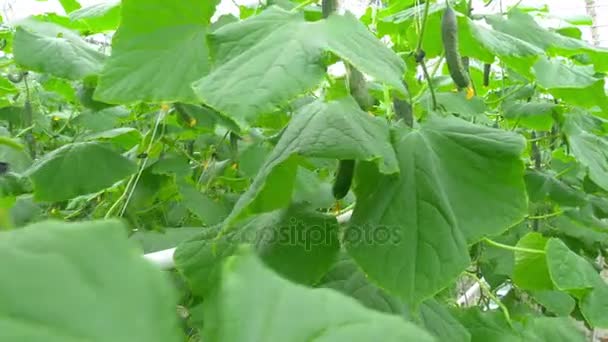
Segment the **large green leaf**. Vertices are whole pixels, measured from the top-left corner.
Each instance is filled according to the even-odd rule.
[[[96,32],[100,32],[117,29],[120,21],[120,0],[114,0],[112,1],[108,1],[96,4],[73,11],[69,14],[69,18],[73,21],[81,21],[88,25],[90,29]]]
[[[193,293],[202,296],[207,296],[213,289],[216,284],[219,277],[221,264],[223,260],[234,253],[235,248],[232,242],[241,243],[248,242],[239,236],[231,235],[218,241],[217,238],[218,227],[210,227],[203,230],[191,238],[186,240],[179,244],[174,254],[175,267],[182,273],[188,283]]]
[[[130,127],[122,127],[100,132],[96,132],[85,136],[83,140],[91,141],[95,140],[100,141],[109,141],[118,147],[125,149],[129,149],[141,142],[142,138],[140,131],[134,128]]]
[[[330,102],[317,101],[303,107],[295,114],[273,151],[267,158],[250,188],[240,198],[229,217],[227,223],[250,214],[269,211],[286,206],[292,197],[293,186],[297,171],[297,160],[299,156],[341,159],[351,159],[376,161],[382,173],[396,173],[398,168],[394,152],[390,144],[389,129],[385,122],[362,111],[350,96]]]
[[[292,202],[297,203],[309,203],[312,207],[321,208],[330,208],[335,203],[335,199],[332,194],[332,186],[331,179],[327,179],[321,180],[317,172],[302,167],[298,169],[294,185]]]
[[[608,98],[605,93],[604,88],[604,79],[595,77],[593,67],[591,66],[567,65],[563,62],[555,59],[540,58],[533,67],[538,85],[548,90],[554,96],[562,99],[572,104],[588,107],[598,106],[603,109],[608,109]]]
[[[583,332],[574,322],[573,320],[567,317],[528,317],[524,322],[522,342],[545,342],[549,341],[554,342],[582,342],[587,341]]]
[[[238,245],[244,243],[253,245],[259,256],[273,269],[290,280],[309,285],[316,283],[328,270],[334,262],[339,250],[337,223],[335,217],[312,211],[305,206],[292,206],[285,209],[259,215],[245,221],[233,232],[219,236],[217,233],[220,226],[204,230],[198,235],[179,245],[175,254],[175,261],[178,268],[187,279],[195,293],[204,296],[215,286],[223,260],[234,253]]]
[[[19,173],[24,172],[32,164],[32,160],[26,151],[17,149],[6,145],[0,145],[0,161],[8,163],[9,169],[11,171]]]
[[[14,105],[10,106],[5,106],[0,109],[0,120],[6,121],[11,124],[18,126],[22,125],[23,119],[24,113],[23,115],[24,107],[22,106],[17,106]]]
[[[501,311],[496,311],[482,312],[478,307],[463,310],[453,311],[463,325],[466,327],[471,335],[471,342],[483,342],[490,341],[511,342],[520,341],[519,333],[509,325]]]
[[[35,199],[42,201],[60,201],[99,191],[132,174],[136,171],[135,164],[111,149],[98,142],[86,142],[82,143],[67,144],[45,155],[26,171],[26,175],[30,177],[34,184]]]
[[[597,277],[595,283],[595,288],[582,298],[579,304],[581,312],[585,318],[592,326],[607,329],[608,327],[608,286],[603,279]]]
[[[515,247],[526,249],[539,251],[539,253],[535,253],[523,251],[515,251],[515,264],[513,272],[513,282],[520,288],[526,290],[549,290],[553,289],[553,284],[550,277],[545,254],[544,252],[548,239],[544,237],[540,234],[535,232],[531,232],[521,238]]]
[[[256,243],[256,251],[265,263],[277,272],[292,281],[304,284],[315,284],[329,269],[337,257],[340,249],[337,220],[333,216],[315,212],[302,205],[291,207],[287,210],[280,211],[280,215],[267,215],[265,220],[258,220],[258,231],[262,233],[260,238]]]
[[[555,342],[582,342],[587,341],[585,335],[572,319],[565,317],[529,317],[523,322],[522,333],[522,342],[544,342],[548,341]]]
[[[431,299],[423,303],[420,307],[420,318],[424,327],[430,332],[440,341],[451,341],[456,342],[460,341],[467,342],[471,341],[471,335],[465,327],[454,317],[446,306],[441,304],[437,300]]]
[[[34,15],[24,20],[27,21],[34,20],[38,22],[49,23],[55,24],[67,29],[82,33],[86,33],[86,26],[81,22],[75,22],[70,20],[69,17],[61,15],[57,13],[45,13],[41,14]]]
[[[261,14],[240,22],[225,25],[210,34],[211,47],[214,52],[215,68],[211,73],[193,84],[193,88],[201,100],[218,110],[241,120],[266,112],[271,112],[303,92],[311,89],[320,82],[325,72],[325,68],[321,61],[324,50],[332,52],[350,63],[362,72],[405,92],[401,79],[405,67],[403,61],[375,38],[373,34],[349,12],[345,16],[333,15],[326,20],[306,22],[302,13],[294,13],[272,6]]]
[[[566,291],[579,299],[579,306],[582,313],[586,320],[594,327],[608,328],[608,286],[605,282],[595,270],[589,262],[569,249],[561,240],[552,237],[547,244],[547,261],[552,279],[558,289]]]
[[[564,317],[542,317],[528,316],[522,317],[521,322],[515,321],[508,322],[500,311],[483,312],[478,308],[473,308],[457,313],[463,325],[468,328],[472,336],[471,342],[499,341],[504,342],[545,342],[549,341],[568,342],[581,342],[585,341],[584,335],[576,326],[571,319]]]
[[[593,218],[590,220],[584,217],[584,213],[579,210],[567,210],[564,215],[553,220],[552,225],[558,232],[565,235],[565,236],[574,238],[581,242],[590,246],[596,245],[597,243],[604,245],[608,244],[608,225],[600,220]]]
[[[193,102],[196,98],[189,84],[207,74],[209,67],[206,38],[208,22],[218,0],[208,1],[187,0],[170,2],[161,0],[123,0],[121,10],[122,18],[120,26],[113,39],[112,54],[105,66],[93,98],[99,101],[118,104],[142,101],[153,102]]]
[[[527,42],[551,54],[559,54],[569,56],[581,53],[587,54],[594,64],[595,68],[599,71],[608,71],[608,49],[592,47],[582,40],[574,39],[546,29],[542,27],[536,22],[532,16],[517,9],[509,10],[508,17],[505,18],[501,15],[486,16],[486,20],[494,29],[515,37]]]
[[[410,130],[400,126],[395,132],[394,144],[401,172],[397,175],[381,175],[373,168],[362,165],[355,178],[365,180],[356,187],[357,201],[351,222],[345,233],[345,242],[350,253],[373,281],[414,305],[435,294],[458,276],[470,262],[466,245],[479,241],[484,236],[497,235],[525,217],[527,204],[523,179],[523,165],[520,155],[525,144],[521,136],[499,130],[472,124],[460,119],[433,117],[419,129]]]
[[[407,305],[397,298],[371,283],[357,265],[347,253],[341,253],[339,258],[323,278],[316,286],[321,287],[330,288],[354,298],[367,307],[373,309],[383,312],[399,315],[409,320],[411,315]]]
[[[504,112],[504,117],[516,121],[520,126],[543,131],[550,131],[553,125],[553,110],[557,107],[555,104],[546,102],[530,102],[508,101],[504,101],[502,105]]]
[[[0,77],[0,95],[3,96],[10,94],[13,94],[18,93],[18,90],[15,86],[15,85],[11,83],[8,79],[4,77]]]
[[[175,312],[176,296],[166,276],[138,255],[134,245],[127,240],[126,227],[116,220],[75,223],[65,223],[46,221],[7,233],[0,233],[0,277],[6,281],[0,282],[0,340],[7,341],[173,341],[181,340]]]
[[[82,79],[88,76],[98,74],[101,70],[106,56],[98,52],[75,33],[52,23],[44,23],[28,21],[16,29],[13,45],[15,60],[18,64],[35,71],[42,72],[69,79]]]
[[[476,96],[470,99],[466,99],[466,94],[463,92],[453,93],[455,92],[437,92],[435,95],[436,102],[439,107],[449,113],[457,114],[465,118],[476,117],[480,117],[486,111],[486,106],[482,98]],[[432,104],[432,98],[430,94],[426,94],[420,99],[421,105],[425,108],[431,108]]]
[[[549,311],[559,316],[569,316],[572,312],[576,304],[575,300],[570,296],[566,293],[558,291],[552,290],[546,291],[535,291],[531,293],[532,297]]]
[[[526,75],[529,75],[530,66],[543,54],[542,50],[526,42],[508,34],[483,26],[475,21],[463,16],[459,17],[459,39],[461,51],[464,55],[479,59],[487,63],[492,63],[495,55],[508,66]]]
[[[224,342],[251,340],[262,341],[368,341],[378,339],[385,341],[433,341],[433,338],[421,329],[399,317],[367,309],[353,299],[329,289],[312,289],[296,285],[276,275],[250,252],[241,251],[238,255],[227,260],[222,267],[222,281],[217,291],[204,304],[205,322],[202,336],[204,340]]]
[[[570,291],[577,292],[592,288],[595,284],[598,275],[591,264],[573,252],[559,239],[551,238],[547,244],[546,248],[547,252],[546,261],[551,277],[557,288],[563,291]]]
[[[199,191],[193,186],[182,184],[179,188],[182,199],[182,201],[189,211],[198,217],[201,221],[207,225],[214,225],[219,223],[226,218],[230,211],[227,206],[211,198],[207,195]]]
[[[587,200],[585,197],[585,193],[570,186],[558,178],[553,173],[537,171],[538,170],[528,170],[525,177],[527,186],[527,192],[531,202],[544,202],[546,199],[565,207],[577,207],[587,204]]]
[[[600,135],[598,131],[602,124],[599,120],[583,113],[578,113],[572,112],[566,118],[564,128],[572,154],[577,158],[579,162],[587,168],[589,176],[595,183],[604,189],[608,191],[608,139]]]
[[[65,12],[66,13],[70,13],[80,8],[82,8],[81,7],[80,3],[76,0],[59,0],[59,1]]]

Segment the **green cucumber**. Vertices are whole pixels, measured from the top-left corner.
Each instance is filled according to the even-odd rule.
[[[355,99],[359,106],[362,110],[366,111],[370,109],[374,106],[375,102],[374,98],[369,92],[368,86],[363,74],[351,65],[346,62],[346,69],[348,82],[351,96]]]
[[[22,81],[25,74],[26,73],[20,72],[18,73],[13,73],[15,74],[9,73],[7,74],[7,78],[13,83],[19,83]]]
[[[345,197],[348,193],[352,184],[355,166],[355,160],[340,160],[338,167],[337,174],[332,189],[333,195],[336,200],[339,200]]]
[[[337,10],[338,6],[337,0],[323,0],[322,3],[322,10],[323,18],[327,18],[331,14]]]
[[[413,114],[412,105],[408,101],[404,99],[400,99],[396,97],[393,97],[393,108],[395,112],[396,117],[403,120],[409,127],[413,127]]]
[[[490,86],[489,85],[491,68],[491,64],[487,63],[484,64],[483,84],[486,87]]]
[[[459,51],[458,32],[458,27],[456,15],[454,11],[448,3],[447,6],[443,14],[441,26],[442,39],[446,61],[450,75],[456,85],[460,88],[468,88],[470,84],[470,79],[464,67],[462,59]]]

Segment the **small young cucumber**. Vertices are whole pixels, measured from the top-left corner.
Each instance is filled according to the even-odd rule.
[[[354,173],[355,165],[355,160],[340,160],[339,163],[336,177],[332,189],[334,198],[337,200],[344,198],[348,193],[351,186]]]
[[[459,52],[458,31],[458,25],[456,15],[454,11],[448,3],[443,15],[441,27],[442,35],[442,40],[447,64],[450,75],[456,85],[460,88],[468,88],[470,84],[470,79],[465,69]]]
[[[395,112],[396,117],[403,120],[409,127],[413,127],[413,114],[412,105],[405,99],[401,99],[393,96],[393,108]]]
[[[351,65],[346,62],[346,72],[351,96],[355,99],[361,109],[365,111],[369,110],[374,106],[375,102],[375,98],[370,94],[367,83],[365,79],[363,74]]]

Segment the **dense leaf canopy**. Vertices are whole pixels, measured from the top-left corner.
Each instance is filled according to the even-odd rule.
[[[546,7],[503,8],[489,1],[483,13],[463,0],[422,2],[389,0],[358,15],[334,9],[332,1],[268,0],[252,7],[240,6],[235,14],[218,14],[219,0],[121,0],[84,7],[76,0],[60,0],[66,15],[49,13],[3,23],[0,34],[0,234],[0,340],[5,341],[514,341],[583,341],[589,329],[608,328],[608,286],[603,277],[608,244],[608,102],[605,81],[608,70],[608,50],[581,41],[581,26],[594,24],[589,18],[563,20],[555,28]],[[143,252],[175,251],[163,270],[142,258]],[[458,74],[471,82],[467,87],[455,86]],[[443,19],[449,5],[456,17]]]

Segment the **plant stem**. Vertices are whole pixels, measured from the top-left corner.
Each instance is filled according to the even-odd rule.
[[[504,316],[508,323],[511,324],[511,319],[510,314],[507,308],[502,302],[491,290],[487,285],[485,282],[480,279],[474,274],[467,272],[466,274],[473,279],[479,284],[481,289],[485,292],[487,296],[499,306],[503,312]]]
[[[536,142],[541,141],[547,139],[552,139],[556,137],[557,136],[551,135],[542,135],[544,136],[533,138],[527,139],[528,142]]]
[[[148,158],[149,160],[149,155],[153,147],[160,122],[163,120],[168,110],[160,109],[152,133],[149,144],[146,150],[146,156],[142,159],[141,165],[131,188],[119,215],[121,217],[123,216],[126,210],[141,176],[147,164]]]
[[[427,19],[430,5],[430,1],[426,0],[425,3],[424,13],[423,15],[422,22],[418,39],[417,47],[416,50],[418,54],[422,49],[422,43],[426,26]]]
[[[424,34],[430,5],[430,0],[425,1],[425,5],[423,17],[416,50],[416,58],[421,67],[423,71],[424,76],[427,81],[432,100],[432,109],[435,110],[437,109],[437,103],[431,77],[430,76],[424,60],[422,47]]]
[[[26,92],[26,97],[24,105],[24,117],[23,119],[26,126],[31,126],[33,129],[33,111],[32,107],[31,102],[30,90],[28,82],[28,73],[23,76]],[[31,159],[34,160],[36,159],[36,144],[34,136],[32,130],[28,130],[25,135],[25,139],[27,143],[30,154]]]
[[[121,218],[124,214],[124,213],[133,194],[137,184],[145,168],[148,158],[150,152],[154,143],[156,133],[162,117],[163,119],[166,113],[165,109],[161,109],[158,114],[149,144],[146,150],[146,156],[141,163],[141,164],[136,175],[133,175],[129,180],[123,192],[119,198],[115,201],[106,214],[104,218],[109,218],[124,199],[127,198],[119,215]]]
[[[542,170],[542,158],[541,154],[540,149],[536,140],[537,139],[537,135],[535,131],[531,131],[531,142],[532,158],[534,163],[534,167],[538,170]]]
[[[317,2],[317,0],[307,0],[292,9],[291,12],[296,12],[301,9],[313,3]]]
[[[516,8],[521,4],[523,0],[519,0],[517,3],[512,6],[511,7],[509,10],[510,11]]]
[[[564,211],[558,211],[556,212],[555,212],[547,214],[535,216],[529,216],[528,219],[533,220],[538,220],[545,219],[558,216],[564,213],[562,212]]]
[[[571,171],[576,167],[574,166],[569,166],[555,175],[556,180],[557,179],[560,178],[567,173]]]
[[[513,90],[497,99],[492,101],[488,101],[485,103],[489,104],[493,104],[501,102],[510,96],[516,93],[524,87],[526,85],[520,85]],[[504,87],[502,89],[504,92]]]
[[[531,156],[534,163],[534,168],[539,171],[542,170],[542,158],[539,146],[539,144],[536,140],[537,136],[536,132],[532,129],[531,136],[532,140],[531,145]],[[538,231],[539,229],[540,223],[538,219],[530,218],[529,219],[533,220],[532,225],[532,231]],[[540,213],[540,209],[537,209],[535,213],[537,215]]]
[[[430,74],[431,78],[435,76],[445,57],[446,56],[442,53],[441,57],[440,55],[438,62],[433,65],[433,68]],[[422,85],[420,90],[416,95],[412,97],[411,101],[412,103],[417,102],[427,89],[428,87],[428,83]]]
[[[531,249],[513,246],[500,243],[484,237],[483,241],[488,244],[495,247],[499,248],[516,252],[521,252],[535,254],[546,254],[545,251],[541,250]]]
[[[383,90],[383,93],[384,101],[386,105],[386,116],[387,120],[391,120],[393,116],[393,111],[391,99],[390,92],[389,88],[385,86]]]
[[[437,102],[435,93],[430,76],[426,67],[424,60],[420,62],[421,66],[426,79],[427,79],[428,85],[429,90],[431,94],[432,104],[433,105],[432,109],[435,110],[437,109]]]

